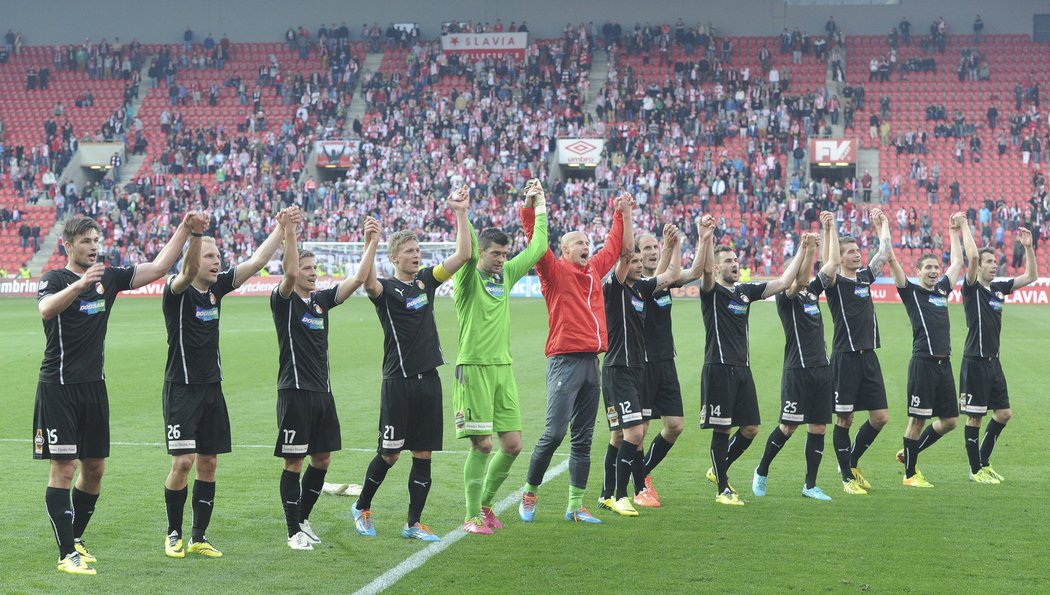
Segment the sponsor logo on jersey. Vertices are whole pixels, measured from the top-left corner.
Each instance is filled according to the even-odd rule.
[[[41,428],[37,428],[36,433],[34,439],[34,452],[37,454],[42,454],[44,442],[43,431]]]
[[[632,305],[636,312],[640,313],[644,311],[644,301],[633,296],[632,295],[631,300]]]
[[[947,298],[942,296],[932,296],[927,300],[931,306],[947,308]]]
[[[455,412],[455,426],[457,430],[462,431],[465,427],[465,415],[463,410],[459,410]]]
[[[748,306],[734,301],[730,301],[727,306],[728,312],[738,315],[746,315],[748,311]]]
[[[496,298],[502,298],[505,294],[505,289],[504,285],[495,283],[495,282],[490,280],[485,282],[484,287],[487,292],[492,296]]]
[[[406,309],[413,310],[418,310],[423,308],[427,306],[429,302],[427,294],[422,294],[416,297],[406,300],[405,305]]]
[[[999,300],[993,299],[989,301],[989,305],[992,310],[998,312],[1002,310],[1003,306],[1003,302]]]
[[[660,307],[665,309],[671,307],[672,303],[672,298],[670,294],[653,299],[653,301]]]
[[[95,285],[95,289],[96,293],[101,294],[105,293],[105,289],[103,285],[99,282],[98,281]]]
[[[808,303],[803,305],[803,311],[808,315],[815,316],[819,316],[820,314],[819,308],[816,304],[812,303]]]
[[[311,330],[324,330],[324,318],[319,318],[313,317],[308,314],[304,314],[301,320],[302,324],[307,328]]]
[[[106,311],[105,299],[93,300],[95,301],[83,300],[80,301],[79,312],[92,315]]]
[[[619,417],[615,407],[611,406],[607,408],[607,416],[608,422],[611,427],[615,427],[619,425]]]
[[[865,285],[866,286],[856,286],[854,289],[855,296],[861,298],[870,298],[870,292],[869,287]]]
[[[205,308],[197,306],[195,315],[197,319],[206,322],[217,320],[219,317],[219,311],[217,307]]]

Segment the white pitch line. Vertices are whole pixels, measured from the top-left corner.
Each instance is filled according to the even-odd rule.
[[[407,574],[425,564],[428,560],[454,544],[467,535],[462,528],[457,528],[441,537],[441,541],[433,543],[407,558],[357,591],[354,595],[372,595],[377,594],[392,586]],[[519,501],[520,496],[516,492],[509,495],[495,505],[494,510],[496,514],[500,514]],[[544,483],[549,481],[567,470],[570,461],[566,459],[553,468],[549,469],[544,478]]]
[[[167,445],[162,442],[137,442],[113,441],[109,443],[114,446],[153,447],[164,447]],[[274,449],[274,444],[263,445],[256,444],[240,444],[231,446],[234,449]],[[376,453],[376,448],[356,448],[349,447],[342,448],[340,452],[351,452]],[[444,450],[442,451],[434,451],[433,454],[444,455],[466,455],[470,451],[456,450]],[[33,439],[11,438],[0,438],[0,443],[32,443]],[[568,456],[563,453],[555,453],[555,456]],[[531,455],[531,452],[523,452],[520,454]]]

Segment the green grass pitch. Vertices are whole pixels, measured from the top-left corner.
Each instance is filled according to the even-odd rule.
[[[969,483],[961,428],[924,453],[919,464],[936,489],[909,491],[901,486],[902,467],[893,460],[906,422],[904,386],[912,333],[901,305],[880,305],[881,359],[890,398],[890,422],[862,463],[874,489],[868,497],[847,497],[841,492],[829,441],[818,482],[835,500],[824,504],[802,498],[804,437],[795,436],[772,466],[766,499],[751,497],[749,479],[777,414],[784,337],[772,303],[756,304],[751,317],[752,361],[765,421],[760,438],[731,470],[731,478],[748,502],[743,508],[717,506],[703,473],[709,465],[708,432],[698,430],[698,384],[703,342],[698,302],[679,300],[675,315],[678,362],[686,409],[686,432],[654,475],[665,507],[623,520],[604,510],[602,526],[575,526],[562,520],[568,486],[565,473],[541,488],[536,522],[526,526],[511,509],[502,516],[507,528],[494,537],[468,536],[398,582],[392,591],[460,592],[621,592],[631,590],[753,592],[1046,592],[1050,579],[1045,553],[1050,536],[1050,507],[1047,503],[1047,337],[1050,333],[1050,308],[1007,307],[1002,351],[1016,415],[995,450],[995,466],[1008,480],[999,487]],[[226,554],[223,559],[166,559],[162,550],[165,522],[162,484],[170,463],[162,446],[161,387],[166,347],[158,300],[121,298],[114,309],[106,346],[113,446],[101,498],[86,537],[99,560],[97,577],[71,577],[55,571],[56,551],[43,500],[48,464],[31,459],[32,404],[44,340],[33,299],[5,299],[0,315],[4,415],[0,416],[0,592],[34,592],[76,589],[105,592],[289,592],[355,591],[424,546],[399,537],[407,503],[407,459],[392,470],[373,504],[378,538],[359,538],[349,519],[351,499],[322,496],[311,519],[325,542],[311,553],[288,550],[278,492],[280,462],[271,455],[275,434],[276,340],[265,298],[227,299],[222,325],[224,388],[232,419],[234,453],[220,457],[215,515],[208,536]],[[329,480],[360,483],[376,439],[382,332],[370,303],[357,296],[332,314],[332,372],[346,451],[334,455]],[[512,306],[515,367],[523,406],[525,448],[499,498],[522,486],[531,449],[543,427],[546,310],[541,300],[516,300]],[[451,364],[441,369],[445,384],[446,453],[434,455],[434,483],[423,520],[441,535],[462,524],[462,442],[455,441],[450,406]],[[607,433],[599,412],[586,504],[595,510]],[[436,312],[446,358],[454,363],[457,336],[451,300],[441,299]],[[954,346],[960,354],[965,331],[962,309],[952,306]],[[566,444],[553,464],[563,461]]]

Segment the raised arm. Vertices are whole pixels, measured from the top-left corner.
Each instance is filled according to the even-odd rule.
[[[977,282],[977,277],[979,272],[980,260],[979,250],[970,228],[969,221],[964,218],[961,225],[960,231],[965,255],[967,262],[967,268],[964,282],[968,285],[972,285]]]
[[[817,235],[813,233],[805,233],[803,235],[801,248],[803,252],[802,260],[796,278],[785,291],[785,295],[792,300],[809,282],[811,276],[817,250]]]
[[[531,180],[526,184],[525,193],[526,197],[524,206],[521,210],[521,217],[529,242],[527,248],[504,264],[504,269],[509,283],[514,284],[521,278],[546,255],[550,253],[548,245],[548,238],[547,211],[544,192],[538,180]]]
[[[838,230],[836,229],[834,215],[829,212],[822,212],[820,216],[822,224],[822,231],[824,235],[824,255],[823,266],[817,274],[826,290],[834,285],[841,262]]]
[[[374,261],[380,233],[380,226],[375,219],[367,217],[364,228],[365,248],[360,265],[354,277],[346,279],[339,284],[335,297],[335,302],[340,305],[347,299],[360,287],[367,282],[370,276],[374,278]]]
[[[297,212],[298,207],[292,207],[279,213],[277,222],[269,235],[256,249],[252,256],[246,261],[237,265],[234,282],[237,288],[261,270],[269,261],[284,237],[284,222],[288,222],[286,214],[283,218],[280,213],[286,213],[293,209]]]
[[[591,257],[590,262],[595,269],[603,275],[611,268],[622,252],[623,242],[623,227],[625,224],[625,219],[630,216],[629,212],[626,216],[622,210],[621,200],[617,199],[617,207],[613,216],[613,224],[606,238],[604,246]]]
[[[378,282],[375,264],[374,250],[370,259],[366,266],[365,257],[368,253],[367,249],[362,257],[361,268],[367,268],[365,273],[364,286],[365,292],[369,297],[374,299],[379,297],[383,292],[383,285]],[[377,244],[379,239],[378,232],[376,236]]]
[[[891,247],[888,253],[887,261],[890,267],[890,271],[895,284],[899,288],[903,288],[907,286],[908,282],[906,274],[902,266],[896,257],[895,253]]]
[[[657,281],[657,290],[662,289],[676,284],[681,274],[681,242],[677,227],[672,225],[664,227],[664,236],[665,246],[663,252],[669,255],[667,263],[662,271],[659,269],[656,277]],[[665,258],[661,256],[661,262]]]
[[[695,249],[694,259],[691,267],[683,271],[678,279],[677,286],[683,286],[696,280],[701,278],[705,269],[707,253],[703,243],[704,233],[704,228],[707,227],[713,230],[714,226],[714,221],[712,215],[704,215],[696,218],[696,225],[698,233]]]
[[[791,261],[780,277],[767,283],[763,292],[762,297],[764,299],[785,290],[794,283],[799,273],[799,270],[806,251],[805,247],[800,247]]]
[[[961,227],[967,224],[964,213],[959,212],[952,215],[950,219],[949,231],[950,243],[950,263],[946,273],[953,287],[955,286],[958,281],[961,274],[963,263],[963,251],[961,241]]]
[[[677,250],[679,255],[679,266],[681,266],[681,254],[680,239],[678,242],[678,247],[674,249],[671,248],[671,244],[669,236],[669,232],[673,230],[674,236],[678,236],[678,227],[671,224],[665,224],[663,231],[663,247],[659,261],[655,272],[657,276],[666,271],[669,266],[672,254]]]
[[[136,265],[134,278],[131,285],[133,290],[148,284],[162,277],[174,266],[182,252],[182,248],[191,233],[191,222],[196,226],[192,231],[192,233],[202,233],[207,224],[207,219],[203,219],[203,226],[198,221],[198,212],[192,211],[186,213],[185,217],[172,236],[152,262]]]
[[[871,223],[880,228],[879,243],[879,249],[871,259],[868,267],[874,277],[880,276],[886,261],[892,248],[892,239],[889,221],[881,209],[875,208],[871,210]]]
[[[286,220],[283,225],[284,233],[284,251],[282,265],[283,263],[283,277],[278,289],[282,298],[288,298],[291,296],[299,276],[299,262],[296,231],[297,224]],[[288,214],[283,212],[278,215],[278,219],[285,218],[287,220]]]
[[[713,218],[705,218],[704,224],[701,229],[701,234],[702,250],[704,251],[702,275],[701,279],[701,290],[706,293],[713,290],[715,283],[715,259],[713,234],[714,228],[714,222]]]
[[[1015,278],[1013,288],[1016,289],[1026,286],[1038,279],[1038,267],[1033,245],[1033,239],[1030,230],[1023,228],[1018,228],[1019,240],[1025,249],[1025,273]]]
[[[469,207],[469,195],[466,187],[459,187],[448,197],[448,204],[455,214],[457,227],[456,242],[456,249],[454,253],[443,261],[441,265],[450,276],[470,260],[472,252],[472,246],[470,224],[466,214]]]

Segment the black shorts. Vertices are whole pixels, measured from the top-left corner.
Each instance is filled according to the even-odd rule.
[[[726,428],[734,426],[758,425],[760,421],[757,394],[750,367],[746,366],[705,363],[702,370],[701,385],[701,410],[700,414],[701,428]]]
[[[646,419],[643,415],[644,405],[642,401],[644,368],[635,368],[624,366],[607,366],[602,368],[601,380],[604,403],[606,407],[608,425],[610,430],[620,430],[642,424]]]
[[[782,374],[780,423],[785,425],[816,424],[831,424],[834,404],[833,378],[830,365],[810,368],[785,368]]]
[[[674,359],[662,361],[647,362],[645,366],[643,398],[646,408],[643,408],[643,415],[648,419],[664,417],[684,417],[682,395]]]
[[[417,451],[442,451],[443,426],[442,386],[436,369],[407,378],[387,378],[383,380],[381,390],[381,407],[378,438],[378,450],[379,454],[399,452],[404,450]]]
[[[1000,360],[996,358],[986,358],[964,357],[961,364],[959,405],[962,413],[973,416],[983,416],[990,410],[996,411],[1010,408],[1007,382],[1002,371]]]
[[[945,418],[958,417],[959,411],[954,378],[950,358],[935,358],[913,357],[909,363],[907,387],[908,401],[908,415],[913,418],[928,419],[932,417]]]
[[[33,459],[70,460],[92,458],[108,458],[110,442],[108,397],[105,382],[101,381],[65,385],[40,382],[36,393],[33,424],[34,432]]]
[[[292,389],[279,389],[277,404],[278,435],[273,456],[285,458],[299,458],[319,453],[328,453],[341,450],[341,438],[340,425],[332,393]]]
[[[215,455],[232,451],[230,424],[228,412],[220,382],[201,384],[184,384],[165,381],[163,388],[163,408],[166,440],[168,453],[173,456],[193,453]]]
[[[830,362],[834,379],[835,413],[841,416],[848,416],[855,411],[864,411],[883,410],[888,408],[886,392],[879,360],[874,350],[862,350],[864,351],[837,353],[833,354]]]

